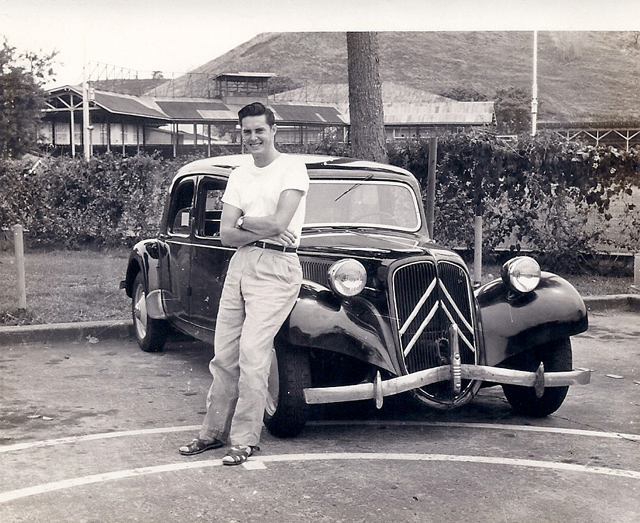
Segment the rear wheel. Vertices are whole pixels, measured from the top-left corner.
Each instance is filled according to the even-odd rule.
[[[147,352],[154,352],[161,351],[167,338],[168,332],[168,325],[166,321],[157,319],[150,318],[147,313],[146,306],[146,292],[143,274],[139,271],[135,278],[132,291],[132,303],[131,305],[135,336],[141,349]]]
[[[569,386],[545,388],[542,397],[538,398],[533,387],[525,387],[510,385],[503,385],[503,391],[510,404],[516,412],[535,417],[544,417],[556,411],[562,404],[567,394]],[[533,372],[537,369],[542,361],[545,372],[560,371],[572,371],[572,352],[570,340],[567,338],[554,341],[538,347],[519,356],[512,368]]]
[[[264,416],[264,424],[272,435],[282,438],[289,438],[297,436],[304,428],[310,416],[310,406],[305,402],[304,389],[311,386],[311,378],[309,356],[306,350],[291,346],[278,344],[273,358],[269,380],[267,404]]]

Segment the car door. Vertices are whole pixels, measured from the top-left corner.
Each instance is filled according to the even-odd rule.
[[[161,283],[166,292],[164,306],[168,315],[179,321],[188,321],[190,300],[190,274],[191,270],[193,213],[196,177],[188,177],[179,182],[174,189],[169,210],[166,233],[163,238],[166,249],[164,264],[161,275]]]
[[[193,253],[190,277],[191,294],[190,299],[190,317],[192,322],[205,329],[212,335],[215,328],[215,322],[224,281],[230,260],[236,249],[222,245],[220,237],[220,222],[222,211],[222,203],[221,199],[226,185],[226,178],[207,175],[200,178],[197,191],[195,217],[193,245]]]

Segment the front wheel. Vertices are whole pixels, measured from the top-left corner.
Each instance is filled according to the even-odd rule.
[[[134,281],[132,293],[132,303],[131,305],[135,336],[141,349],[147,352],[154,352],[161,351],[167,338],[168,332],[168,326],[167,321],[150,318],[147,313],[146,306],[146,292],[144,280],[142,273],[138,272]]]
[[[267,404],[264,416],[264,424],[272,435],[282,438],[289,438],[296,437],[304,428],[310,416],[310,408],[304,398],[304,389],[311,386],[311,378],[309,356],[306,350],[288,345],[278,344],[273,359],[269,378]]]
[[[535,417],[544,417],[554,412],[561,406],[568,392],[569,386],[545,388],[542,397],[537,397],[534,388],[511,385],[503,385],[503,391],[508,401],[516,412]],[[562,371],[572,371],[572,352],[570,339],[566,338],[537,347],[518,356],[517,360],[512,368],[533,372],[537,369],[542,361],[545,372]]]

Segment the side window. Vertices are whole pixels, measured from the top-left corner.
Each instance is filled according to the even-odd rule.
[[[194,180],[184,180],[176,189],[173,197],[170,214],[168,218],[169,232],[173,234],[184,235],[188,236],[190,233],[190,220],[193,202],[194,190]]]
[[[196,228],[198,236],[207,237],[213,237],[219,235],[222,210],[222,197],[224,193],[225,181],[210,179],[205,179],[200,184],[198,200],[197,226]]]

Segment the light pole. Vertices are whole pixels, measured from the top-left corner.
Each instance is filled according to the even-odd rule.
[[[531,135],[536,137],[537,129],[538,96],[537,75],[537,31],[534,31],[533,58],[533,78],[532,91],[531,114],[531,122],[532,124]]]
[[[90,123],[89,102],[89,93],[86,76],[86,62],[83,66],[83,92],[82,96],[83,114],[83,150],[85,159],[89,159],[91,155],[91,131],[92,127]]]

